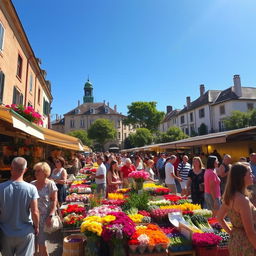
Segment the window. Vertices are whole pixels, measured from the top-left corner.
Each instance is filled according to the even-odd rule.
[[[22,77],[22,65],[23,61],[21,56],[19,55],[18,54],[17,68],[17,73],[16,74],[20,80]]]
[[[249,110],[253,110],[254,104],[252,103],[247,103],[247,109]],[[1,90],[0,89],[0,91],[1,91]]]
[[[44,115],[49,115],[50,113],[50,103],[44,99],[43,102],[43,111]]]
[[[4,50],[3,49],[4,41],[4,28],[2,24],[0,22],[0,51]]]
[[[205,117],[205,115],[204,108],[200,109],[199,110],[199,118],[201,118]]]
[[[81,119],[80,122],[80,127],[83,128],[85,127],[85,121]]]
[[[71,119],[70,122],[70,128],[74,128],[75,127],[75,123],[74,119]]]
[[[128,138],[127,137],[127,134],[125,132],[124,134],[124,139]]]
[[[190,113],[190,122],[193,122],[193,113]]]
[[[107,107],[105,107],[105,113],[109,113],[109,108]]]
[[[33,75],[31,72],[30,76],[29,89],[29,90],[32,94],[33,84]]]
[[[220,108],[220,115],[224,115],[225,113],[225,105],[221,105]]]
[[[181,124],[183,124],[185,122],[184,115],[180,117]]]
[[[121,120],[118,120],[118,123],[117,128],[121,128]]]
[[[118,139],[121,139],[121,134],[122,133],[118,132]]]
[[[0,105],[3,101],[3,96],[4,88],[4,84],[5,76],[3,72],[0,72]]]
[[[40,87],[38,90],[38,103],[40,106],[41,93]]]
[[[90,114],[94,114],[94,109],[95,108],[91,107],[89,109]]]
[[[14,85],[13,94],[13,102],[11,103],[19,105],[21,104],[22,106],[23,102],[23,95]]]
[[[191,125],[190,128],[190,134],[194,134],[195,131],[194,126],[195,125]]]

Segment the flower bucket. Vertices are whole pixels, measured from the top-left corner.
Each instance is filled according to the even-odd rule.
[[[213,246],[208,246],[202,247],[200,246],[196,247],[196,255],[199,256],[217,256],[218,254],[218,250],[217,245]]]
[[[218,246],[218,256],[229,256],[229,251],[227,246],[223,246],[222,248],[222,246]]]
[[[81,235],[69,235],[63,239],[63,252],[62,256],[84,256],[84,250],[85,236]]]

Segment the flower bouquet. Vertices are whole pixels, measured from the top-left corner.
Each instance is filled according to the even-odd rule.
[[[73,228],[78,228],[80,227],[82,222],[83,222],[84,216],[79,214],[78,214],[73,213],[69,214],[63,218],[63,225],[64,227]]]
[[[82,202],[87,203],[89,198],[89,196],[88,195],[80,194],[73,193],[69,195],[67,195],[66,200],[66,202]]]
[[[69,206],[68,204],[66,208],[61,210],[62,217],[63,215],[64,217],[69,214],[71,213],[75,213],[83,215],[85,215],[85,211],[86,211],[84,207],[77,204],[70,204]]]
[[[148,172],[146,172],[142,170],[140,171],[132,171],[128,176],[129,178],[133,178],[134,182],[135,180],[136,186],[136,190],[139,191],[137,190],[142,190],[143,186],[143,182],[148,179],[149,179],[149,175]]]
[[[125,200],[119,199],[114,200],[116,199],[103,199],[102,202],[103,205],[109,205],[122,206],[125,202]]]
[[[196,251],[198,256],[202,256],[206,255],[211,256],[217,256],[217,245],[221,242],[222,238],[220,236],[216,235],[213,233],[194,233],[192,237],[192,242],[195,247],[196,247]]]
[[[107,215],[112,212],[120,212],[122,211],[120,207],[113,205],[103,205],[101,206],[95,207],[92,209],[88,211],[87,216],[98,216],[102,217]]]
[[[29,121],[35,123],[39,125],[43,125],[43,117],[30,106],[24,107],[26,106],[13,104],[10,106],[11,105],[6,105],[6,107],[11,109],[16,112],[23,117]]]
[[[131,238],[133,234],[135,231],[135,225],[134,223],[125,213],[121,212],[111,212],[110,214],[116,218],[112,221],[111,221],[105,225],[103,225],[102,238],[103,236],[104,241],[108,242],[110,241],[112,246],[112,248],[111,246],[112,251],[111,255],[116,256],[125,256],[126,254],[125,241]]]

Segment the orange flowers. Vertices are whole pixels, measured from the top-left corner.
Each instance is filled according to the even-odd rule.
[[[169,242],[169,240],[167,236],[162,232],[158,226],[153,224],[150,224],[146,226],[138,226],[137,225],[136,230],[132,237],[132,241],[137,240],[138,237],[143,234],[148,236],[149,238],[149,245],[153,246],[161,244],[168,244]]]

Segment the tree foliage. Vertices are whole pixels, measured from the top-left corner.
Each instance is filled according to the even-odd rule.
[[[69,132],[68,135],[75,137],[81,140],[83,144],[90,147],[92,145],[92,141],[88,138],[88,135],[86,131],[82,130],[74,130],[76,131]]]
[[[204,135],[208,134],[208,129],[206,124],[202,123],[201,124],[198,129],[198,135]]]
[[[224,125],[226,130],[230,130],[242,128],[246,127],[250,125],[250,117],[253,117],[255,114],[256,116],[255,111],[249,112],[233,111],[231,115],[231,116],[225,118],[224,121]]]
[[[146,145],[150,145],[152,143],[153,137],[153,136],[150,131],[146,128],[138,128],[135,133],[131,134],[128,136],[128,140],[131,146],[136,147],[140,147]]]
[[[114,139],[116,136],[116,130],[113,123],[110,121],[106,119],[97,119],[90,127],[88,130],[88,137],[96,142],[102,146],[102,149],[104,149],[104,144],[108,141]]]
[[[188,138],[188,135],[187,135],[178,127],[173,126],[168,129],[166,133],[162,132],[158,134],[155,138],[155,142],[158,143],[162,143],[175,141],[183,139]]]
[[[156,131],[160,123],[164,116],[164,112],[158,111],[156,108],[156,102],[132,102],[131,105],[128,105],[128,113],[127,118],[125,121],[126,124],[131,124],[135,125],[137,124],[142,128],[146,128],[153,132],[154,131]]]

